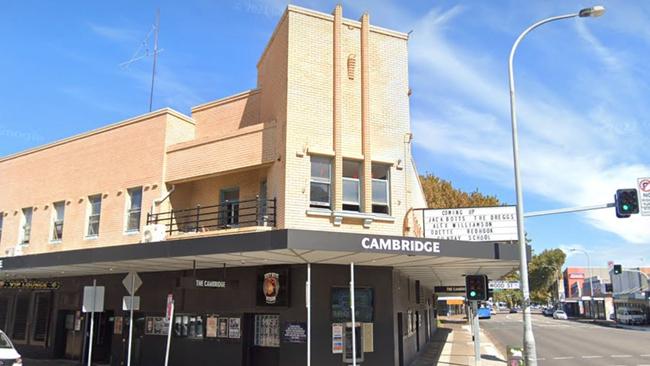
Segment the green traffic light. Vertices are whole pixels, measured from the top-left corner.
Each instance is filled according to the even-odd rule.
[[[471,297],[475,297],[476,296],[476,292],[475,291],[471,291],[470,294]]]
[[[628,211],[629,209],[629,205],[625,204],[622,206],[623,210]]]

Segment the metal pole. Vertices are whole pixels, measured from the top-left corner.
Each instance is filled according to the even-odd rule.
[[[565,208],[551,210],[537,211],[530,212],[524,213],[524,218],[533,217],[557,214],[578,212],[608,208],[615,207],[615,203],[609,203],[603,204],[589,206],[585,206]]]
[[[307,366],[311,366],[311,265],[309,262],[307,265],[307,272],[306,293],[306,297],[307,319]]]
[[[593,277],[593,273],[590,260],[590,256],[585,250],[585,253],[587,257],[590,276],[589,282],[590,282],[590,312],[592,319],[595,319],[594,312],[594,296]]]
[[[172,330],[172,326],[173,322],[172,322],[174,315],[174,311],[175,303],[176,302],[172,301],[171,306],[171,310],[169,318],[168,334],[167,339],[166,347],[165,362],[165,366],[168,366],[168,362],[170,350],[170,346]]]
[[[477,301],[472,301],[472,328],[474,339],[475,366],[480,366],[481,362],[480,343],[480,332],[478,314],[478,308]]]
[[[93,297],[92,308],[90,314],[91,318],[90,321],[90,336],[88,357],[87,366],[91,366],[92,362],[93,339],[94,327],[94,312],[96,304],[96,279],[94,279],[93,282]]]
[[[153,64],[152,73],[152,78],[150,94],[149,105],[149,111],[152,112],[152,107],[154,87],[156,70],[158,47],[159,20],[160,16],[160,11],[161,10],[157,9],[156,16],[156,20],[154,36]]]
[[[355,300],[354,277],[354,264],[355,263],[351,262],[350,267],[351,274],[350,289],[350,302],[351,310],[352,332],[352,352],[353,366],[357,366],[356,357],[356,330],[355,307]]]
[[[134,321],[133,316],[133,305],[135,281],[135,275],[132,276],[130,295],[131,293],[130,300],[130,305],[129,338],[128,350],[127,361],[127,366],[131,365],[132,342],[133,325]]]
[[[548,18],[540,21],[532,25],[519,35],[512,47],[510,52],[508,66],[510,101],[510,106],[512,129],[513,154],[515,183],[515,187],[517,200],[516,211],[519,237],[520,259],[521,262],[520,267],[521,287],[523,296],[523,325],[524,329],[523,340],[526,366],[537,366],[536,347],[532,327],[532,322],[530,308],[530,297],[528,279],[527,253],[524,227],[523,198],[520,176],[519,165],[519,155],[516,112],[515,85],[514,81],[513,64],[514,55],[517,47],[524,37],[532,30],[543,24],[556,20],[575,17],[579,15],[578,13],[564,15]]]

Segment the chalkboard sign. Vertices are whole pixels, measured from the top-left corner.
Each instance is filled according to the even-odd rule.
[[[332,322],[336,323],[351,322],[350,291],[349,287],[332,287],[331,292],[331,312]],[[374,322],[374,290],[371,288],[355,288],[355,321],[360,322]]]
[[[353,356],[352,337],[352,328],[351,323],[347,323],[345,328],[344,339],[344,347],[343,362],[348,363],[352,363],[353,361],[352,354]],[[364,361],[363,349],[362,328],[358,322],[355,327],[356,359],[357,363]]]

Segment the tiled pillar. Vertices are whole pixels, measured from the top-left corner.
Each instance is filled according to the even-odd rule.
[[[363,186],[363,212],[372,212],[372,202],[371,147],[369,112],[369,54],[368,50],[369,28],[369,14],[365,12],[361,18],[361,113],[362,153],[364,157],[363,166],[362,182]]]
[[[335,7],[334,12],[333,47],[333,131],[334,138],[333,145],[335,156],[334,160],[333,193],[333,208],[336,212],[342,210],[343,191],[342,182],[343,159],[342,154],[342,112],[341,57],[342,39],[341,41],[342,19],[342,7],[340,4]]]

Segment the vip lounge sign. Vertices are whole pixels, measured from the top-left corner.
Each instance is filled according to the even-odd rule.
[[[514,241],[518,240],[516,214],[516,206],[501,206],[497,207],[486,207],[443,209],[423,209],[424,237],[433,239],[467,241],[482,242]]]
[[[60,282],[56,281],[50,281],[28,280],[4,280],[0,282],[0,288],[9,289],[29,289],[40,290],[59,289],[61,286]]]

